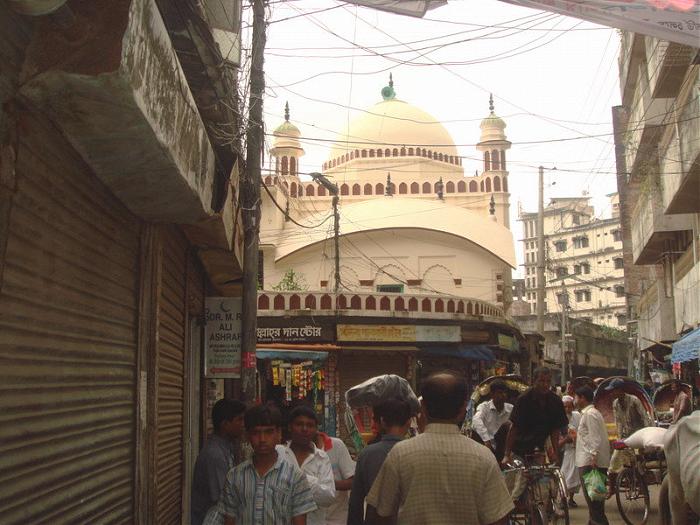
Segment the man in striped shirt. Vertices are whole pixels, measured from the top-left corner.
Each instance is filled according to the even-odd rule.
[[[299,469],[279,455],[275,447],[281,439],[281,417],[279,411],[272,406],[262,405],[251,408],[245,415],[245,425],[249,440],[253,449],[253,458],[240,464],[228,473],[226,483],[219,505],[219,511],[224,517],[224,525],[306,525],[306,514],[317,509],[306,477]]]

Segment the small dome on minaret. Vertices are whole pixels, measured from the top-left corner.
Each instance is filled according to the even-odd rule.
[[[505,121],[496,115],[494,109],[493,95],[490,93],[489,104],[489,115],[484,119],[482,121],[480,125],[481,131],[480,142],[495,141],[502,141],[507,139],[504,131],[506,127]]]
[[[288,151],[282,154],[282,150],[295,150],[294,156],[299,157],[304,155],[304,151],[299,140],[301,132],[295,125],[290,122],[290,117],[289,104],[285,103],[285,121],[273,131],[274,138],[273,145],[270,151],[270,155],[277,156],[284,154],[288,155],[292,152]]]

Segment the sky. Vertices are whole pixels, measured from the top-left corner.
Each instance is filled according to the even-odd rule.
[[[614,151],[610,108],[620,103],[617,59],[620,39],[619,31],[564,16],[515,6],[496,0],[449,0],[448,5],[429,11],[423,19],[396,15],[332,0],[270,1],[265,60],[266,88],[263,117],[269,134],[284,120],[284,103],[289,103],[292,122],[300,128],[306,155],[301,159],[300,172],[320,171],[334,140],[361,111],[381,101],[380,91],[392,73],[397,97],[428,112],[446,126],[459,150],[466,174],[481,168],[480,155],[473,146],[479,139],[479,122],[488,115],[488,94],[493,93],[496,114],[507,122],[506,135],[513,144],[508,156],[512,228],[516,242],[523,234],[517,218],[520,204],[525,211],[537,211],[537,166],[558,170],[545,172],[545,198],[590,194],[597,216],[608,217],[611,209],[606,195],[616,190]],[[518,242],[518,259],[523,262]]]

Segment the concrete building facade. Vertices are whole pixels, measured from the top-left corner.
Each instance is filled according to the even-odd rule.
[[[625,289],[622,236],[617,193],[609,196],[612,213],[610,218],[597,218],[589,197],[555,198],[545,207],[544,218],[546,296],[545,301],[545,312],[560,313],[565,310],[568,317],[623,330],[627,329],[627,293]],[[532,312],[536,311],[538,249],[537,244],[537,213],[521,212],[519,218],[523,226],[523,239],[525,292],[524,299],[530,306]]]
[[[700,324],[700,103],[697,92],[700,85],[698,48],[685,46],[630,32],[623,32],[619,64],[622,105],[613,108],[618,166],[618,184],[624,217],[629,225],[625,240],[629,254],[626,263],[629,287],[635,291],[632,318],[636,326],[637,350],[632,363],[637,374],[643,374],[645,361],[653,366],[663,366],[663,354],[671,354],[671,345]],[[677,372],[681,372],[681,363],[686,363],[689,372],[697,373],[697,349],[694,356],[676,360]],[[652,351],[662,358],[655,361],[646,350]]]

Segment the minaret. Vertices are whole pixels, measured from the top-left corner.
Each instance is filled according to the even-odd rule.
[[[477,149],[483,153],[483,174],[495,172],[503,182],[499,187],[493,187],[494,191],[502,191],[507,192],[507,178],[506,150],[510,149],[511,144],[507,139],[504,131],[506,124],[502,119],[495,114],[493,98],[491,93],[489,100],[489,116],[483,120],[480,125],[481,131],[480,141],[477,145]]]
[[[281,184],[287,183],[290,197],[296,197],[299,186],[299,160],[305,153],[299,140],[301,134],[298,128],[290,122],[290,115],[288,102],[285,105],[285,121],[273,131],[274,138],[273,145],[269,152],[271,161],[274,165],[274,177],[278,179]]]

